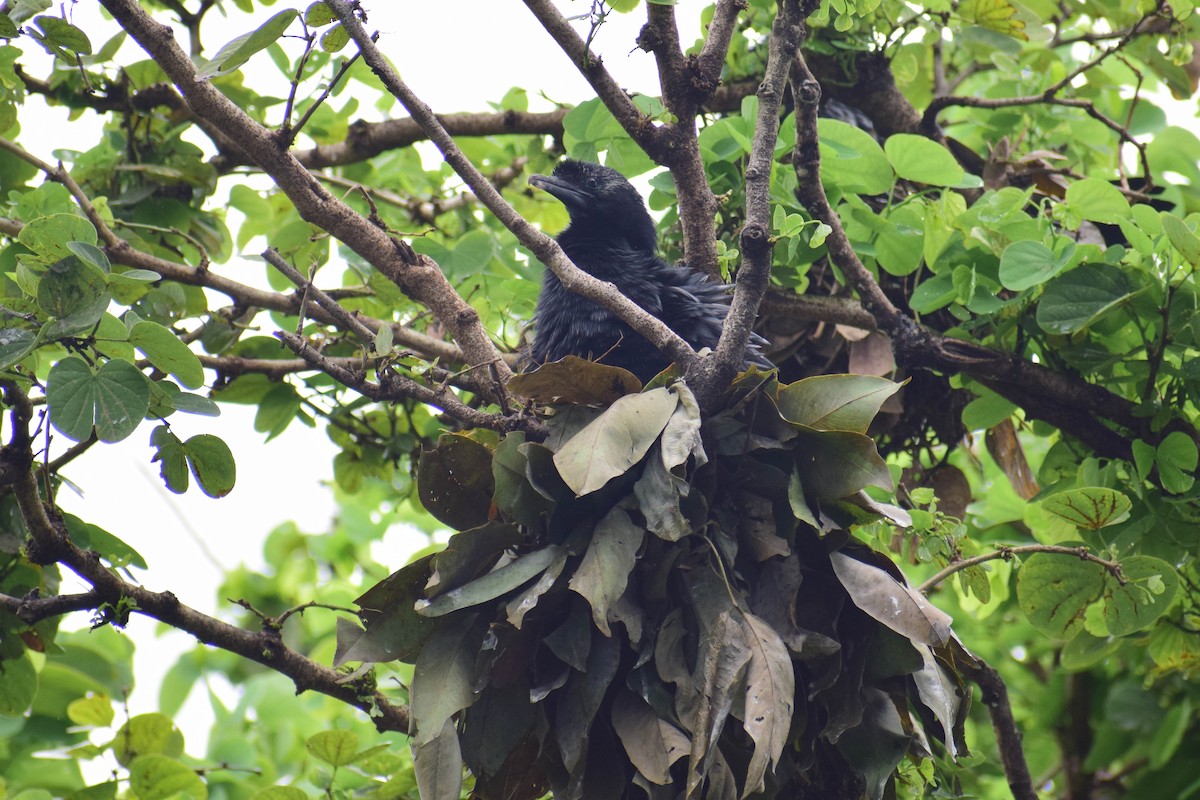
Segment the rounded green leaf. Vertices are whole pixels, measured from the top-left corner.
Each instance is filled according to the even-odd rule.
[[[1054,494],[1042,501],[1042,505],[1045,510],[1070,522],[1080,528],[1093,531],[1122,521],[1128,517],[1132,504],[1127,496],[1116,490],[1100,487],[1087,487]]]
[[[320,732],[308,738],[305,745],[309,753],[328,764],[335,767],[345,766],[353,762],[358,751],[359,741],[358,735],[350,731],[340,730],[329,730]]]
[[[1095,222],[1116,224],[1130,217],[1130,206],[1127,199],[1116,187],[1104,180],[1097,178],[1089,178],[1072,183],[1066,190],[1065,201],[1067,205],[1085,219]]]
[[[94,426],[98,438],[105,442],[118,442],[131,434],[144,417],[149,407],[150,386],[145,376],[130,363],[123,361],[109,361],[94,372],[81,358],[69,357],[52,366],[47,381],[47,403],[49,407],[51,424],[65,436],[76,441],[82,441],[90,437]]]
[[[821,177],[824,185],[838,188],[847,193],[871,195],[883,194],[890,189],[895,177],[887,157],[873,137],[856,127],[837,120],[823,118],[818,120],[818,129],[821,158]]]
[[[155,367],[178,378],[183,385],[193,389],[203,385],[204,379],[203,368],[197,356],[174,334],[163,326],[151,321],[142,321],[135,324],[129,333],[129,341],[143,353]]]
[[[236,465],[232,454],[227,444],[219,437],[209,434],[202,434],[189,438],[184,444],[184,451],[189,465],[203,493],[214,498],[223,497],[231,491],[236,481]]]
[[[1113,636],[1124,636],[1147,627],[1162,615],[1170,607],[1178,590],[1179,580],[1176,570],[1166,561],[1148,556],[1131,556],[1121,562],[1122,572],[1127,583],[1121,584],[1110,575],[1107,580],[1104,595],[1103,613],[1106,626]]]
[[[945,147],[923,136],[912,134],[895,134],[887,139],[884,145],[884,151],[896,173],[903,179],[934,186],[961,187],[982,185],[978,178],[968,175]]]
[[[92,694],[86,697],[76,699],[69,704],[66,711],[68,718],[74,723],[78,725],[101,727],[108,727],[114,719],[114,711],[111,699],[107,695],[97,694]]]
[[[17,658],[11,658],[0,661],[0,716],[17,717],[22,716],[32,703],[38,687],[38,673],[28,657],[23,655]]]
[[[1048,333],[1069,334],[1082,330],[1132,297],[1133,291],[1128,279],[1119,268],[1106,264],[1086,264],[1057,278],[1048,285],[1037,308],[1036,321]]]
[[[1194,473],[1200,460],[1200,453],[1195,442],[1186,434],[1180,431],[1174,431],[1165,437],[1156,450],[1155,460],[1163,486],[1167,491],[1178,494],[1188,491],[1195,481]]]
[[[94,226],[85,218],[73,213],[57,213],[31,219],[22,229],[17,237],[20,242],[39,256],[39,260],[43,263],[49,264],[74,255],[69,245],[73,243],[82,242],[94,245],[98,239]]]
[[[173,797],[184,797],[202,800],[207,797],[207,788],[195,770],[180,762],[164,755],[142,755],[135,760],[130,769],[130,787],[140,800],[162,800]]]
[[[33,350],[37,339],[36,335],[30,331],[18,328],[2,328],[0,332],[0,369],[7,369],[20,361]]]
[[[111,302],[112,296],[108,288],[106,275],[101,269],[74,256],[70,256],[55,263],[38,282],[37,301],[42,311],[49,316],[61,321],[69,320],[71,324],[55,328],[53,339],[86,331],[97,323]],[[48,330],[46,338],[51,335]]]
[[[1007,247],[1001,257],[999,268],[999,278],[1004,287],[1013,291],[1021,291],[1044,282],[1057,275],[1066,264],[1066,260],[1057,258],[1049,248],[1037,241],[1018,241]]]
[[[466,436],[446,434],[440,437],[434,449],[422,452],[418,467],[418,494],[425,509],[440,521],[459,530],[466,530],[487,522],[494,486],[491,452],[484,446]]]
[[[341,25],[339,24],[332,27],[321,35],[320,40],[320,47],[326,52],[331,53],[339,51],[348,44],[350,37],[349,32]]]
[[[71,52],[82,55],[88,55],[93,52],[91,43],[85,32],[76,26],[63,19],[47,15],[35,17],[34,22],[44,32],[47,43]]]
[[[183,736],[169,717],[155,712],[132,717],[119,729],[112,743],[113,754],[122,766],[129,766],[139,758],[151,755],[161,755],[170,760],[182,755],[184,746]]]
[[[1063,640],[1073,638],[1082,628],[1087,607],[1100,596],[1104,588],[1105,570],[1100,565],[1071,556],[1037,552],[1025,561],[1018,572],[1017,591],[1018,603],[1028,619],[1038,630],[1050,637]]]

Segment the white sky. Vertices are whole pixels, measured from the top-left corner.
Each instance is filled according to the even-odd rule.
[[[176,414],[171,421],[183,438],[201,432],[217,433],[231,445],[238,465],[238,485],[229,497],[213,501],[193,489],[181,497],[163,489],[147,440],[153,426],[145,423],[123,444],[96,446],[66,472],[86,492],[82,499],[64,490],[60,498],[65,509],[105,528],[137,548],[151,565],[144,579],[150,589],[170,589],[185,603],[212,615],[228,610],[214,595],[222,573],[240,562],[261,566],[261,543],[267,532],[283,521],[296,520],[305,531],[326,531],[334,509],[328,490],[333,450],[323,432],[294,424],[284,435],[267,444],[253,429],[253,409],[226,406],[220,420]],[[485,111],[513,85],[527,88],[533,109],[550,107],[538,91],[557,101],[577,102],[590,96],[584,81],[520,3],[491,0],[455,0],[451,4],[364,0],[373,27],[381,31],[380,45],[415,91],[438,112]],[[653,57],[633,46],[645,10],[628,15],[612,14],[592,45],[623,87],[657,95]],[[154,623],[136,616],[128,631],[137,644],[138,689],[130,700],[131,714],[155,709],[159,675],[192,640],[176,632],[156,640]],[[82,126],[98,131],[97,118],[89,113],[67,126],[64,109],[36,112],[31,101],[23,144],[29,146],[36,125],[39,154],[48,157],[52,149],[80,147],[92,136]],[[308,3],[285,3],[262,10],[256,21],[236,13],[231,2],[224,4],[234,15],[205,29],[209,52],[289,5],[302,10]],[[212,716],[196,692],[180,720],[191,753],[198,754]],[[100,19],[97,4],[84,3],[73,6],[74,21],[88,32],[97,48],[115,28]],[[703,0],[683,0],[677,8],[685,47],[697,38]],[[272,67],[263,53],[243,68],[251,85]],[[567,15],[586,13],[591,4],[586,0],[558,3]],[[388,537],[396,568],[402,564],[407,546]],[[1195,116],[1195,100],[1179,105],[1180,124]],[[374,96],[367,96],[359,108],[363,116],[375,114]],[[252,242],[247,253],[256,256],[265,243]],[[65,592],[83,589],[68,579]],[[124,55],[129,58],[134,45],[126,43]]]

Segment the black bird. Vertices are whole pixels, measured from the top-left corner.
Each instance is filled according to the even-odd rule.
[[[657,228],[635,188],[615,169],[592,163],[569,160],[559,163],[551,176],[533,175],[529,183],[548,192],[566,205],[571,222],[556,239],[568,257],[580,268],[599,279],[613,283],[621,293],[666,324],[695,349],[716,347],[729,306],[728,288],[689,268],[672,266],[657,255]],[[671,364],[670,359],[612,312],[581,296],[568,291],[550,270],[546,270],[534,318],[535,332],[530,356],[538,365],[573,355],[628,369],[644,383]],[[747,348],[746,363],[772,368],[760,349],[767,342],[755,334]]]

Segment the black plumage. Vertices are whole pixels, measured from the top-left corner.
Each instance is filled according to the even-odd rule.
[[[529,183],[550,193],[566,205],[571,222],[556,239],[566,254],[576,265],[597,278],[613,283],[622,294],[662,321],[695,349],[716,347],[729,306],[728,288],[689,268],[672,266],[658,256],[656,226],[637,190],[615,169],[592,163],[568,160],[559,164],[551,176],[534,175]],[[532,361],[541,364],[574,355],[627,369],[645,382],[668,366],[671,360],[612,312],[579,295],[568,291],[551,271],[546,271],[534,319],[535,331],[531,351]],[[771,368],[760,348],[766,341],[755,335],[747,349],[745,362]]]

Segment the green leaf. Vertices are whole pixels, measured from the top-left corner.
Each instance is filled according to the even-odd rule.
[[[1121,522],[1128,518],[1132,503],[1126,495],[1116,490],[1099,487],[1076,488],[1049,496],[1042,501],[1042,505],[1045,510],[1072,523],[1078,527],[1092,531]]]
[[[472,704],[477,696],[474,690],[474,669],[480,638],[474,629],[475,614],[465,614],[454,618],[445,626],[435,631],[420,650],[415,664],[412,683],[410,708],[415,728],[414,742],[418,747],[432,741],[441,734],[444,725],[450,722],[452,715]]]
[[[38,282],[38,306],[48,315],[64,323],[46,331],[42,338],[60,338],[89,330],[98,323],[112,299],[105,273],[97,267],[87,263],[74,256],[70,256],[55,263]]]
[[[452,720],[447,719],[437,734],[424,742],[414,742],[412,747],[413,761],[419,797],[423,800],[458,800],[462,794],[463,776],[463,765],[460,742],[456,728]]]
[[[65,436],[75,441],[84,441],[90,437],[94,428],[99,441],[114,442],[124,439],[134,431],[149,409],[150,385],[144,375],[128,362],[115,360],[107,362],[94,373],[82,359],[73,356],[61,360],[51,368],[47,381],[47,404],[50,410],[51,424]]]
[[[964,407],[962,413],[962,420],[965,427],[970,431],[986,430],[998,424],[1012,415],[1016,409],[1016,405],[999,395],[981,387],[972,386],[972,390],[980,394]]]
[[[19,362],[33,350],[37,340],[36,335],[27,330],[16,328],[2,328],[0,332],[0,370],[6,370]]]
[[[111,699],[107,696],[102,694],[91,694],[86,697],[76,699],[69,704],[66,711],[68,717],[75,725],[98,727],[108,727],[112,722],[115,715]]]
[[[637,552],[644,538],[644,531],[632,523],[627,512],[616,507],[597,523],[587,550],[569,582],[569,588],[589,601],[595,626],[606,636],[611,636],[607,612],[625,591]]]
[[[204,494],[213,498],[223,497],[231,492],[236,482],[236,465],[231,451],[226,443],[217,436],[209,434],[201,434],[189,438],[183,445],[185,454],[192,473]]]
[[[662,432],[678,404],[678,396],[666,388],[657,388],[640,394],[623,396],[568,441],[554,456],[554,463],[563,479],[577,496],[583,496],[601,488],[611,479],[626,472],[643,457]]]
[[[890,491],[893,487],[891,474],[879,453],[873,440],[862,434],[846,431],[807,431],[801,433],[799,439],[803,443],[796,449],[796,462],[804,492],[812,499],[822,502],[837,500],[854,494],[868,486],[875,486]]]
[[[150,755],[161,755],[173,760],[183,754],[184,743],[183,736],[169,717],[155,712],[131,717],[118,731],[112,742],[113,754],[122,766],[130,767],[137,759]]]
[[[417,613],[427,617],[437,617],[465,608],[485,603],[518,588],[546,569],[558,556],[559,547],[553,545],[522,555],[510,562],[466,584],[441,594],[431,600],[419,601],[416,606]]]
[[[418,467],[417,480],[418,494],[423,507],[438,520],[458,530],[466,530],[483,524],[488,520],[495,486],[492,471],[492,455],[487,448],[467,436],[443,433],[434,449],[422,452]]]
[[[349,33],[340,23],[325,31],[321,36],[319,41],[321,49],[328,53],[338,52],[348,44],[351,38]]]
[[[979,187],[983,184],[976,176],[968,175],[945,147],[923,136],[912,134],[894,134],[884,142],[884,152],[898,176],[904,179],[928,185],[961,188]]]
[[[289,26],[299,16],[299,12],[293,9],[288,9],[275,14],[255,30],[235,38],[219,49],[209,62],[197,71],[197,77],[205,79],[233,72],[244,64],[254,55],[278,41]]]
[[[426,640],[435,630],[437,623],[430,619],[419,616],[414,609],[416,601],[424,596],[424,588],[430,577],[430,568],[435,555],[430,554],[398,570],[355,600],[360,609],[359,615],[365,626],[365,631],[345,620],[339,620],[335,666],[350,662],[382,662],[398,660],[412,663]]]
[[[182,441],[177,438],[166,425],[161,425],[152,432],[150,442],[157,452],[151,459],[151,463],[159,462],[161,476],[167,488],[174,493],[183,494],[190,484],[186,454]]]
[[[1161,212],[1161,218],[1163,229],[1171,243],[1191,266],[1200,266],[1200,237],[1188,227],[1186,223],[1176,216],[1167,212]]]
[[[1013,291],[1022,291],[1045,282],[1059,274],[1070,261],[1070,252],[1063,258],[1056,257],[1052,251],[1039,241],[1018,241],[1007,247],[1001,257],[999,268],[999,278],[1004,287]]]
[[[359,746],[359,736],[352,731],[340,730],[321,731],[305,740],[305,747],[310,754],[333,767],[345,766],[354,762]]]
[[[165,800],[169,798],[182,796],[196,800],[205,800],[207,796],[207,789],[204,783],[194,769],[169,756],[152,754],[139,756],[131,765],[129,780],[131,789],[140,800]]]
[[[82,548],[95,551],[113,567],[126,567],[131,565],[143,569],[147,569],[147,564],[142,556],[128,544],[99,526],[86,522],[69,513],[63,513],[62,516],[73,541]]]
[[[1069,334],[1082,330],[1118,308],[1135,295],[1129,282],[1122,270],[1107,264],[1085,264],[1053,280],[1047,287],[1037,308],[1036,317],[1039,326],[1048,333]]]
[[[782,387],[778,395],[777,403],[781,416],[788,421],[821,431],[847,431],[865,433],[884,402],[904,385],[883,378],[865,375],[836,374],[810,377]]]
[[[328,5],[321,0],[317,0],[306,7],[304,14],[304,20],[305,24],[311,27],[321,27],[332,23],[337,20],[336,16]]]
[[[1131,212],[1129,202],[1116,187],[1104,180],[1097,178],[1089,178],[1074,182],[1066,189],[1065,198],[1066,205],[1083,218],[1091,221],[1116,225],[1129,218]]]
[[[642,385],[633,374],[621,368],[589,361],[575,356],[568,356],[558,361],[541,365],[534,371],[514,376],[507,385],[507,389],[517,396],[543,403],[566,403],[580,405],[608,406],[624,395],[640,392]]]
[[[129,334],[129,341],[146,355],[152,364],[161,370],[178,378],[183,385],[193,389],[202,386],[204,381],[203,368],[197,356],[174,334],[163,326],[151,321],[141,321],[134,325]]]
[[[1156,453],[1155,460],[1163,486],[1168,491],[1175,494],[1182,494],[1191,488],[1195,480],[1194,473],[1198,464],[1198,452],[1196,443],[1186,434],[1181,431],[1173,431],[1166,436],[1158,446]]]
[[[78,242],[95,244],[97,240],[96,229],[88,220],[74,213],[56,213],[31,219],[22,229],[17,237],[20,242],[38,255],[43,264],[51,264],[67,258],[76,258],[69,245]]]
[[[1101,565],[1075,557],[1046,553],[1035,553],[1022,564],[1018,572],[1017,595],[1019,606],[1034,627],[1049,637],[1066,640],[1075,636],[1082,628],[1087,607],[1100,596],[1104,588],[1106,572]]]
[[[895,177],[887,157],[873,137],[855,126],[833,119],[821,118],[817,121],[821,159],[821,176],[823,184],[829,187],[836,187],[847,193],[874,195],[884,194],[890,190]]]
[[[1107,574],[1103,608],[1104,622],[1112,636],[1125,636],[1146,628],[1166,612],[1173,602],[1179,587],[1179,578],[1175,568],[1163,560],[1149,556],[1135,555],[1121,561],[1121,571],[1126,582],[1122,585],[1112,576]]]
[[[60,18],[46,15],[35,17],[34,22],[41,29],[45,36],[46,43],[74,54],[88,55],[93,52],[89,38],[81,29]]]
[[[29,708],[38,690],[38,675],[36,669],[27,656],[23,655],[15,658],[10,658],[0,661],[0,717],[22,717]]]

